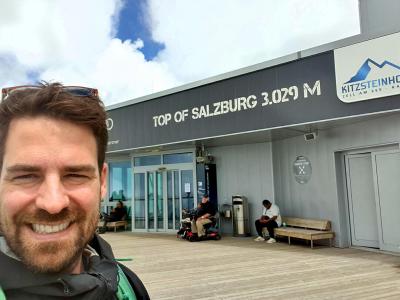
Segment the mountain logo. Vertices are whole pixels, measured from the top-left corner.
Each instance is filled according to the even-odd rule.
[[[370,58],[367,58],[358,70],[356,74],[342,84],[341,89],[341,96],[344,98],[350,99],[356,96],[362,96],[374,93],[378,93],[386,89],[391,89],[400,88],[400,66],[385,59],[381,64]]]
[[[337,95],[340,100],[347,103],[386,97],[400,94],[400,34],[396,34],[386,36],[334,50],[336,85]]]
[[[381,69],[385,67],[386,66],[390,66],[400,71],[400,66],[397,65],[386,60],[381,64],[379,64],[373,60],[369,58],[362,64],[362,65],[356,74],[348,81],[345,84],[361,81],[366,80],[367,77],[371,70],[370,64],[377,67]]]

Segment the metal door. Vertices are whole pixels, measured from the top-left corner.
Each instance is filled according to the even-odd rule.
[[[399,182],[400,176],[400,151],[386,151],[384,152],[378,152],[373,154],[373,160],[375,164],[374,170],[375,184],[375,196],[377,200],[377,209],[379,230],[380,248],[387,251],[400,252],[400,236],[399,232],[400,224],[400,186]]]
[[[366,153],[364,154],[352,154],[346,155],[346,167],[347,187],[349,203],[349,209],[352,245],[359,246],[379,248],[378,224],[375,197],[371,153]]]

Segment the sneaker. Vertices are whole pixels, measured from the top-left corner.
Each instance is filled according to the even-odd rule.
[[[265,241],[265,239],[263,237],[259,236],[253,240],[257,242]]]
[[[268,239],[267,243],[276,243],[276,240],[273,238],[269,238],[271,239]]]

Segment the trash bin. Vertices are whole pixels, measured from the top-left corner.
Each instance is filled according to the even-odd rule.
[[[233,227],[233,235],[236,236],[250,236],[249,215],[248,202],[246,197],[238,195],[235,196],[232,196],[233,218],[232,217]]]

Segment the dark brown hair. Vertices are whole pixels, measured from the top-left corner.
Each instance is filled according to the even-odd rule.
[[[39,89],[17,89],[11,92],[0,104],[0,172],[3,164],[5,146],[11,121],[18,118],[44,116],[73,123],[73,124],[85,126],[91,130],[95,138],[97,147],[97,158],[100,172],[105,159],[105,154],[108,138],[108,134],[106,124],[106,113],[102,101],[96,96],[77,96],[63,90],[63,85],[59,83],[44,83],[39,85]]]

